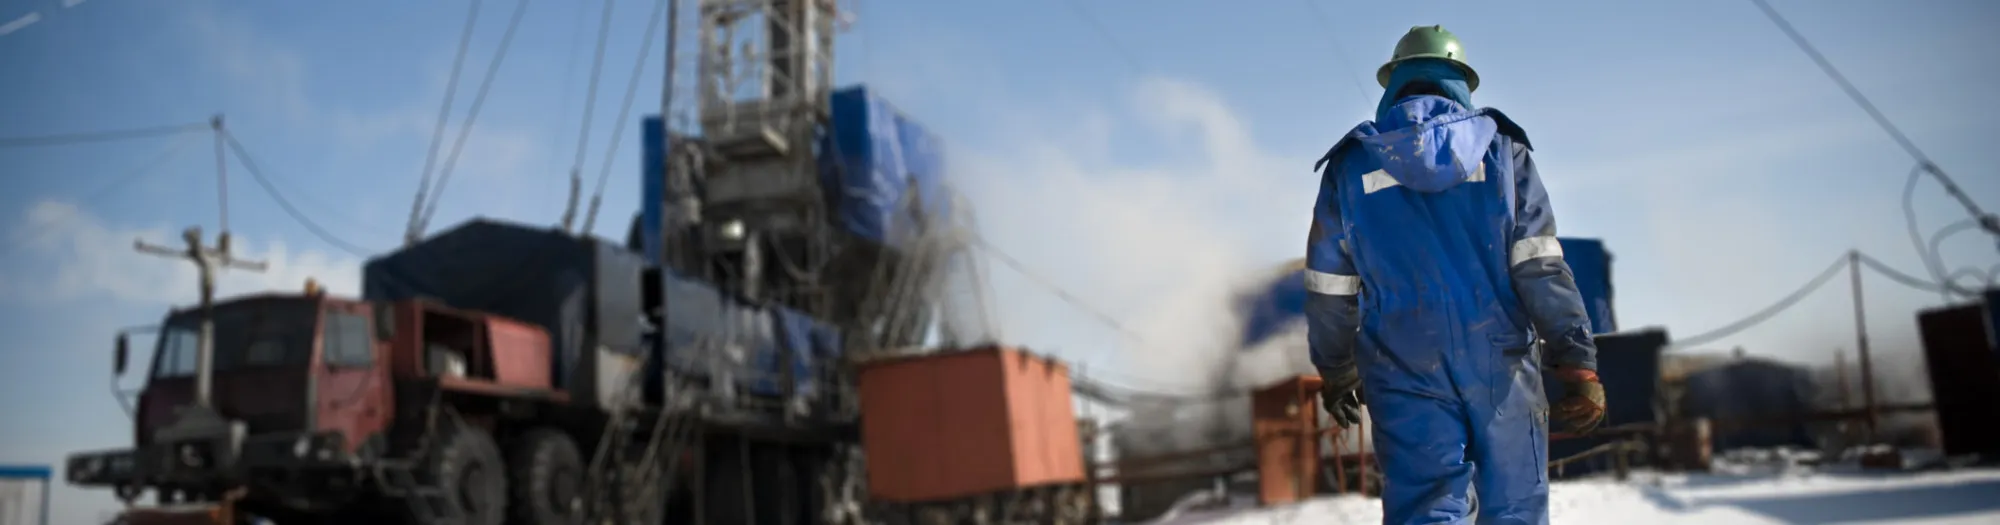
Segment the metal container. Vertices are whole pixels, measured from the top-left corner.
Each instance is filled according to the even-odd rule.
[[[1818,396],[1810,371],[1800,367],[1758,358],[1745,358],[1734,362],[1691,373],[1683,384],[1679,406],[1684,417],[1709,419],[1717,423],[1712,438],[1713,450],[1720,451],[1742,448],[1775,448],[1783,446],[1815,448],[1817,443],[1805,419],[1816,409],[1813,402]]]
[[[1973,304],[1927,310],[1919,313],[1918,322],[1944,450],[1950,456],[1977,454],[1988,457],[2000,457],[2000,411],[2000,358],[1996,358],[1995,351],[2000,348],[2000,338],[1993,335],[2000,327],[1994,300],[2000,298],[2000,292],[1988,293],[1985,304]]]
[[[1252,423],[1257,457],[1259,486],[1258,500],[1261,505],[1277,505],[1297,502],[1316,495],[1320,456],[1318,393],[1321,387],[1321,378],[1314,376],[1298,376],[1258,390],[1252,396]]]
[[[1607,412],[1603,427],[1643,423],[1658,423],[1663,417],[1660,400],[1661,357],[1670,339],[1663,329],[1653,328],[1640,331],[1599,335],[1594,338],[1598,348],[1598,375],[1606,391]],[[1554,441],[1549,444],[1549,458],[1561,458],[1580,453],[1608,442],[1608,437],[1580,437]],[[1604,465],[1598,462],[1584,461],[1571,464],[1562,469],[1563,476],[1585,475],[1603,470]],[[1548,399],[1554,402],[1566,394],[1563,385],[1551,375],[1544,374],[1544,386]]]
[[[862,441],[867,460],[868,489],[872,500],[901,503],[934,502],[1034,487],[1085,482],[1085,468],[1066,364],[1009,347],[988,347],[968,350],[878,361],[862,365],[857,377],[862,411]]]

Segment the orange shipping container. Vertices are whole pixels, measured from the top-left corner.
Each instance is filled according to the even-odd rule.
[[[1084,482],[1085,470],[1066,365],[1005,346],[986,348],[880,361],[863,366],[858,377],[862,414],[862,439],[867,461],[868,485],[871,499],[893,502],[938,501],[1036,486]]]

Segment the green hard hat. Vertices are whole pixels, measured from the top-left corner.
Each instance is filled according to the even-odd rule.
[[[1466,76],[1469,90],[1476,90],[1479,85],[1479,77],[1473,68],[1466,63],[1464,48],[1456,36],[1439,25],[1413,27],[1398,41],[1391,59],[1378,69],[1378,84],[1387,89],[1393,67],[1407,60],[1426,58],[1434,58],[1444,60],[1456,66],[1463,71]]]

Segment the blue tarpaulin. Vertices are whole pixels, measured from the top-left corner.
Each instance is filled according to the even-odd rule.
[[[642,118],[642,170],[641,185],[642,197],[640,217],[640,252],[649,261],[656,264],[661,260],[659,251],[662,240],[662,222],[664,215],[666,176],[663,121],[658,115]]]
[[[678,372],[698,377],[711,377],[718,373],[729,375],[749,392],[757,395],[776,396],[784,393],[785,358],[789,357],[793,383],[800,393],[810,393],[817,387],[818,365],[828,363],[840,355],[838,331],[801,313],[784,307],[762,307],[746,304],[720,292],[711,285],[669,272],[664,277],[668,297],[664,302],[668,356],[664,361]]]
[[[1603,334],[1618,331],[1612,306],[1613,294],[1611,278],[1611,256],[1599,239],[1560,238],[1559,243],[1562,247],[1565,262],[1570,266],[1578,289],[1584,300],[1586,311],[1591,320],[1592,334]]]
[[[896,246],[924,221],[949,215],[949,196],[944,181],[944,160],[941,142],[920,124],[902,115],[867,88],[858,86],[835,91],[831,96],[832,125],[822,149],[822,182],[832,193],[835,223],[852,234],[885,245]]]
[[[950,215],[950,195],[945,182],[945,161],[942,141],[924,126],[902,114],[866,87],[854,86],[831,93],[831,124],[820,141],[820,180],[830,201],[834,224],[846,232],[881,245],[895,246],[926,222]],[[658,261],[662,222],[671,210],[666,210],[666,169],[661,120],[657,115],[642,120],[642,158],[640,224],[641,249],[650,261]]]
[[[1239,344],[1244,348],[1250,348],[1302,321],[1306,292],[1303,276],[1303,258],[1284,265],[1267,281],[1255,288],[1255,292],[1239,298],[1236,309],[1243,323]],[[1599,239],[1561,238],[1560,243],[1564,251],[1564,259],[1570,266],[1592,322],[1593,333],[1608,333],[1616,331],[1615,313],[1613,308],[1610,270],[1611,258]]]

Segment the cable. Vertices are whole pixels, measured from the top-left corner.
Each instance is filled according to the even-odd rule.
[[[117,130],[21,137],[0,137],[0,149],[23,147],[46,146],[130,139],[169,135],[194,131],[204,131],[212,128],[209,122]]]
[[[223,131],[222,135],[226,140],[232,151],[250,175],[280,206],[289,215],[322,241],[362,258],[367,258],[373,255],[371,250],[363,249],[334,235],[309,218],[280,193],[266,177],[246,150],[232,134]]]
[[[1968,290],[1967,295],[1977,297],[1979,294],[1975,292],[1969,292],[1970,288],[1964,287],[1958,284],[1963,277],[1968,276],[1974,279],[1975,286],[1986,284],[1987,279],[1985,274],[1975,267],[1965,267],[1948,275],[1943,284],[1957,290]]]
[[[501,39],[499,46],[473,101],[453,147],[437,179],[435,189],[430,196],[430,200],[412,236],[421,236],[436,212],[437,207],[463,146],[471,131],[488,93],[507,54],[514,36],[526,11],[529,0],[520,0]]]
[[[1865,266],[1890,279],[1906,286],[1923,291],[1942,292],[1947,290],[1946,286],[1932,281],[1928,281],[1897,271],[1878,260],[1865,254],[1860,254],[1860,259]]]
[[[135,168],[108,181],[103,185],[87,193],[76,202],[81,207],[103,198],[152,172],[183,151],[194,142],[198,135],[188,134],[172,143],[158,154]],[[9,244],[0,248],[0,259],[11,254],[25,245],[32,244],[59,230],[53,229],[38,229],[19,242]]]
[[[1145,69],[1135,55],[1121,44],[1106,27],[1076,0],[1066,0],[1066,4],[1070,6],[1074,12],[1078,16],[1104,39],[1107,44],[1136,72],[1143,72]]]
[[[1128,328],[1114,317],[1090,305],[1053,282],[1028,269],[1025,264],[993,246],[982,237],[974,236],[972,240],[974,244],[1000,260],[1015,271],[1029,278],[1050,291],[1060,299],[1098,318],[1099,321],[1137,342],[1144,342],[1145,338],[1133,330]]]
[[[1679,348],[1702,346],[1735,334],[1768,320],[1818,289],[1850,263],[1848,255],[1843,255],[1837,261],[1808,283],[1771,306],[1766,308],[1743,319],[1717,329],[1675,341],[1672,346]]]
[[[1952,293],[1956,293],[1963,296],[1974,297],[1978,296],[1979,292],[1959,286],[1955,277],[1947,278],[1943,272],[1945,266],[1941,250],[1942,241],[1957,233],[1981,227],[1979,221],[1972,219],[1964,219],[1946,226],[1933,234],[1927,249],[1927,253],[1938,269],[1938,283]],[[1980,275],[1977,267],[1967,267],[1951,275],[1970,271],[1975,277]],[[1948,302],[1950,297],[1946,294],[1945,298]]]
[[[1935,250],[1927,250],[1918,223],[1914,208],[1914,191],[1922,175],[1922,167],[1917,167],[1912,169],[1906,182],[1902,199],[1902,208],[1905,218],[1907,231],[1922,263],[1933,281],[1942,281],[1943,277],[1942,267],[1933,254]],[[1939,292],[1944,300],[1949,300],[1949,291],[1940,288]]]
[[[448,77],[445,96],[439,110],[431,141],[420,178],[420,184],[412,207],[410,219],[406,234],[406,241],[413,242],[421,235],[417,229],[432,178],[433,169],[439,148],[442,142],[463,64],[481,4],[480,0],[472,0],[468,12],[454,60]]]
[[[1982,221],[1983,227],[1996,236],[2000,236],[2000,217],[1988,216],[1954,183],[1950,177],[1907,136],[1898,128],[1822,54],[1778,12],[1765,0],[1750,0],[1784,33],[1822,69],[1856,103],[1911,156],[1920,163],[1919,169],[1930,173],[1939,180],[1947,192],[1958,200],[1972,216]]]
[[[1347,75],[1363,99],[1364,103],[1369,106],[1373,106],[1374,101],[1370,100],[1370,91],[1356,74],[1352,68],[1356,63],[1350,60],[1339,43],[1332,19],[1325,12],[1314,0],[1300,0],[1326,30],[1326,37],[1334,52],[1335,58],[1341,62],[1350,66]]]
[[[665,14],[665,9],[670,0],[656,0],[655,7],[643,37],[641,51],[634,65],[616,122],[624,122],[628,117],[648,59],[652,41]],[[605,156],[601,161],[601,170],[595,186],[583,227],[578,231],[588,236],[594,226],[594,221],[601,204],[601,199],[621,144],[622,134],[628,126],[620,125],[615,127]]]
[[[574,160],[570,170],[570,185],[569,196],[563,217],[561,226],[565,232],[569,231],[578,208],[582,182],[580,172],[585,162],[601,75],[612,17],[612,3],[608,0],[605,3],[589,80],[582,123],[580,131]]]

